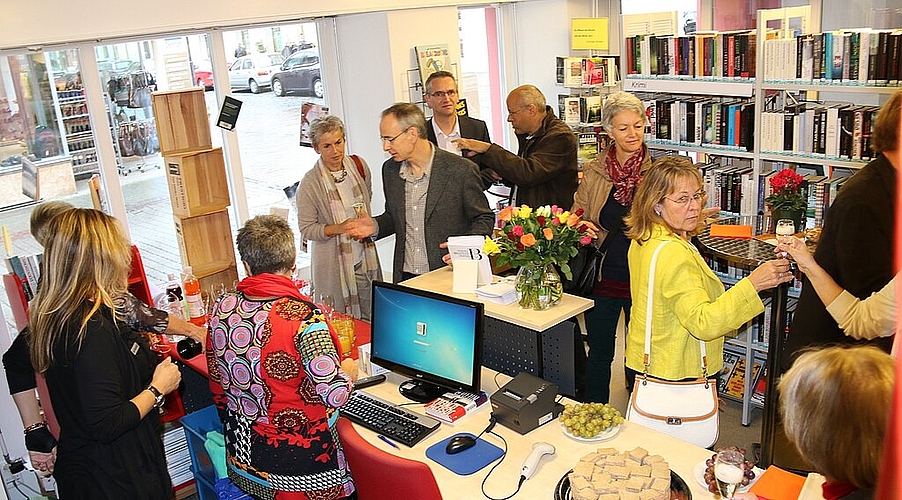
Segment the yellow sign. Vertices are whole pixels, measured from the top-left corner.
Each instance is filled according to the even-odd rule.
[[[571,50],[609,50],[609,18],[573,18],[571,21]]]

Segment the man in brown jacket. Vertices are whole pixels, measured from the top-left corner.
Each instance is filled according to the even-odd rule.
[[[524,204],[534,207],[545,205],[556,205],[565,208],[571,207],[578,182],[577,138],[568,126],[554,115],[551,107],[547,106],[545,96],[534,85],[523,85],[511,91],[507,98],[508,118],[518,139],[519,147],[517,156],[496,144],[465,138],[454,140],[461,150],[469,150],[470,155],[483,153],[482,164],[492,170],[503,180],[514,185],[511,196],[511,203],[518,206]]]

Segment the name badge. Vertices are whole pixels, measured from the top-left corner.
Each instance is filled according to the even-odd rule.
[[[138,343],[136,342],[135,341],[131,347],[130,352],[133,354],[131,355],[136,355],[140,349],[140,347]]]

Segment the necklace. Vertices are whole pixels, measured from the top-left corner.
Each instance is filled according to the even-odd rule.
[[[343,169],[339,172],[334,172],[330,171],[331,176],[332,174],[333,179],[336,184],[339,183],[343,182],[347,177],[347,173],[346,169],[342,168]]]

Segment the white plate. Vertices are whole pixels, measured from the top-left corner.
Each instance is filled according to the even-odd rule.
[[[573,435],[567,430],[563,423],[560,423],[561,430],[564,434],[572,439],[583,442],[598,442],[608,440],[612,438],[618,434],[622,426],[620,425],[613,426],[591,438],[586,438]]]
[[[704,478],[706,467],[707,469],[706,461],[701,461],[693,468],[693,475],[696,479],[698,483],[707,489],[708,485]],[[750,488],[761,476],[764,472],[764,470],[758,467],[754,467],[753,471],[755,474],[755,478],[750,481],[749,485],[739,487],[738,492],[747,492]]]

